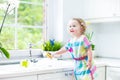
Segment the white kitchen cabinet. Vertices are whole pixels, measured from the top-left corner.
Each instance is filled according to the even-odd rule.
[[[114,11],[114,16],[120,16],[120,0],[115,0],[115,4]]]
[[[117,67],[107,67],[107,72],[106,77],[107,75],[106,79],[107,78],[106,80],[120,80],[120,66],[119,68]]]
[[[97,67],[95,78],[95,80],[105,80],[105,67],[104,66],[102,67]]]
[[[17,77],[13,77],[1,79],[0,80],[37,80],[37,75],[33,75],[29,76],[25,76]],[[23,74],[24,74],[24,73],[23,72]]]
[[[38,80],[75,80],[73,75],[73,71],[68,71],[64,72],[59,72],[47,74],[38,75]]]
[[[120,11],[120,0],[84,0],[83,3],[83,11],[84,15],[83,13],[84,19],[99,18],[103,18],[104,16],[104,18],[108,17],[112,17],[118,15],[118,14]]]
[[[38,80],[75,80],[73,73],[73,71],[67,71],[65,72],[60,72],[48,74],[44,74],[38,75]],[[95,80],[105,80],[105,66],[101,66],[103,67],[97,67],[96,73]]]

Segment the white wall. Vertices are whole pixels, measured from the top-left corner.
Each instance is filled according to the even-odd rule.
[[[47,13],[48,15],[47,22],[48,20],[47,25],[48,29],[47,33],[48,31],[48,36],[47,38],[49,39],[54,38],[54,39],[66,42],[68,40],[69,36],[67,32],[67,24],[70,19],[74,17],[81,17],[82,15],[82,0],[48,0],[48,13]]]
[[[63,1],[61,0],[47,0],[48,5],[47,10],[47,29],[48,27],[47,35],[48,33],[47,39],[55,39],[61,41],[63,41],[63,10],[62,12],[63,8]]]
[[[67,32],[67,25],[69,20],[75,17],[80,18],[82,18],[83,13],[82,9],[83,11],[82,6],[82,4],[83,0],[63,0],[63,23],[64,31],[63,32],[64,36],[63,40],[66,41],[70,38],[70,36]]]
[[[83,18],[84,16],[83,17],[84,12],[83,5],[83,0],[49,0],[49,13],[47,13],[51,16],[48,17],[49,22],[48,23],[48,31],[49,37],[47,38],[53,38],[59,40],[63,40],[61,41],[66,42],[70,37],[67,32],[67,30],[66,26],[69,20],[74,17],[78,17]],[[120,58],[120,51],[119,47],[120,41],[120,23],[118,22],[108,22],[104,23],[95,23],[88,26],[88,27],[92,28],[92,29],[94,32],[93,42],[95,43],[95,54],[97,54],[99,56],[103,57],[107,57]]]
[[[107,57],[120,58],[120,23],[118,22],[106,22],[108,23],[103,23],[91,24],[91,26],[94,32],[95,32],[94,36],[96,37],[94,39],[96,47],[95,49],[95,53],[99,56],[103,57]]]

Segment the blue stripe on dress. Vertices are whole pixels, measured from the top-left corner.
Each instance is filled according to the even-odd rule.
[[[73,53],[70,52],[71,55],[74,60],[74,56]]]
[[[79,46],[79,42],[74,42],[74,46],[77,47]]]
[[[90,74],[91,71],[89,70],[90,69],[86,70],[78,72],[75,71],[75,75],[81,75],[81,76],[86,74]]]
[[[82,43],[80,42],[74,42],[73,45],[74,46],[76,47],[81,46]]]
[[[68,43],[68,46],[71,47],[73,46],[72,43]]]

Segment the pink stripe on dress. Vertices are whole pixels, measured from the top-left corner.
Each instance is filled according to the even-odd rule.
[[[85,46],[89,46],[90,44],[90,43],[86,37],[84,37]]]
[[[91,71],[90,75],[91,75],[92,80],[94,79],[93,75],[96,70],[96,66],[94,66]]]
[[[70,47],[69,52],[73,52],[73,49],[71,48]]]

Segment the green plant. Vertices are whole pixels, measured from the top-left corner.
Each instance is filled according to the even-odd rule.
[[[86,33],[86,36],[91,43],[92,50],[95,50],[95,46],[92,42],[93,32],[89,32],[91,33]]]
[[[51,40],[50,38],[50,40],[43,42],[41,46],[42,50],[47,51],[55,51],[59,50],[62,46],[62,43],[58,41],[53,40],[55,39]]]
[[[9,60],[10,56],[10,55],[8,51],[4,48],[3,49],[1,42],[0,44],[0,53],[4,54],[6,58],[8,58]]]
[[[0,53],[3,53],[4,54],[6,58],[10,58],[10,54],[9,53],[6,49],[2,47],[2,43],[0,41]],[[4,15],[2,23],[0,29],[0,35],[1,33],[5,19],[7,15],[7,14],[10,4],[8,4],[8,6],[5,12],[5,15]]]
[[[95,45],[93,44],[91,44],[92,50],[95,50]]]

